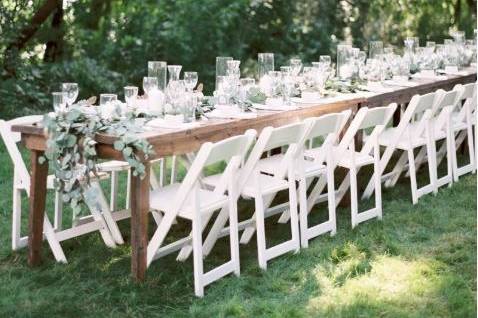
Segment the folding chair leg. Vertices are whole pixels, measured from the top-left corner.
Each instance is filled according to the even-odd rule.
[[[331,222],[332,228],[330,235],[333,236],[336,234],[336,215],[335,194],[335,190],[334,171],[331,167],[327,166],[327,178],[328,194],[327,192],[328,200],[329,222]]]
[[[85,202],[89,208],[92,216],[95,221],[99,221],[102,225],[102,226],[99,230],[101,236],[106,245],[113,248],[116,247],[115,241],[102,215],[99,211],[101,211],[103,207],[102,198],[101,199],[102,191],[100,194],[99,202],[91,202],[91,200],[87,199],[87,197],[85,194]],[[89,190],[94,191],[98,194],[97,190],[94,190],[94,182]]]
[[[238,221],[237,204],[237,200],[234,200],[233,197],[229,199],[229,231],[230,239],[231,259],[234,269],[234,274],[239,277],[240,274],[240,265],[239,250]]]
[[[118,180],[119,172],[117,171],[112,171],[111,173],[111,177],[110,202],[110,210],[112,211],[116,211],[117,209],[118,188]]]
[[[409,171],[410,176],[410,180],[412,196],[412,200],[413,204],[417,204],[418,200],[417,186],[416,175],[414,158],[413,149],[407,151],[408,155]],[[429,164],[430,167],[430,161],[428,164]]]
[[[219,212],[219,213],[210,230],[204,242],[203,249],[204,256],[205,255],[209,255],[209,254],[217,241],[221,231],[225,226],[227,222],[228,218],[228,210],[224,208]],[[183,252],[182,250],[180,254],[184,253]]]
[[[358,218],[358,203],[357,186],[356,171],[355,167],[352,166],[349,171],[350,180],[351,210],[351,218],[352,228],[354,228],[358,223],[357,216]]]
[[[202,226],[198,220],[193,220],[192,225],[192,230],[193,252],[194,274],[195,295],[202,298],[204,294],[204,286],[202,281],[203,273],[203,265],[202,242]]]
[[[292,241],[295,246],[295,252],[298,252],[300,248],[299,222],[297,207],[297,192],[295,180],[293,178],[289,178],[288,183],[289,181],[289,186],[290,216],[290,220]]]
[[[265,231],[264,208],[264,204],[262,195],[258,194],[255,198],[255,215],[257,234],[256,232],[257,242],[257,246],[259,266],[260,268],[265,270],[267,269],[266,248]]]
[[[427,149],[429,161],[428,159],[429,167],[430,181],[433,191],[434,194],[436,195],[438,191],[438,187],[437,183],[438,183],[437,169],[436,158],[437,160],[436,153],[436,143],[435,141],[431,141],[428,146],[426,147],[430,149],[428,151]]]
[[[90,186],[93,191],[95,191],[98,199],[97,203],[99,204],[99,208],[102,216],[112,237],[117,244],[124,244],[124,241],[120,231],[117,224],[112,215],[107,202],[100,185],[98,181],[90,182]]]
[[[170,183],[172,184],[176,182],[176,174],[177,166],[176,168],[177,162],[177,158],[174,154],[174,156],[172,156],[171,174]]]
[[[415,163],[416,165],[415,170],[418,171],[424,162],[427,160],[426,155],[426,147],[421,147],[415,159]],[[406,177],[409,177],[409,171],[406,172]]]
[[[13,200],[12,223],[12,250],[18,250],[21,246],[20,247],[21,227],[21,189],[15,188],[15,181],[14,179],[13,196]]]
[[[396,185],[401,174],[405,167],[405,165],[407,161],[407,155],[404,151],[397,162],[395,166],[390,174],[392,175],[391,179],[387,180],[385,184],[386,187],[392,187]]]
[[[162,244],[173,223],[175,216],[173,213],[166,213],[163,218],[148,244],[147,251],[147,265],[148,267],[155,258],[156,253]]]
[[[127,179],[126,194],[126,198],[125,209],[130,209],[131,201],[131,179],[132,177],[131,168],[129,168],[127,174]]]
[[[250,241],[256,230],[255,226],[251,226],[246,228],[243,232],[241,236],[240,243],[242,244],[246,244]],[[263,209],[265,209],[269,207],[275,197],[275,194],[268,194],[270,195],[266,195],[264,199],[261,196],[261,200],[263,203]],[[256,219],[256,211],[251,218]]]
[[[374,173],[375,203],[375,207],[377,210],[377,216],[380,221],[382,218],[382,202],[381,183],[380,164],[380,160],[379,158],[380,154],[378,148],[375,152]]]
[[[301,241],[301,245],[304,249],[308,247],[308,237],[307,233],[308,225],[308,207],[307,209],[306,183],[305,178],[301,178],[299,181],[299,197],[300,217],[300,221]]]
[[[56,234],[53,227],[48,219],[49,218],[45,215],[43,224],[44,230],[44,234],[46,238],[52,252],[54,256],[56,261],[62,263],[67,263],[67,260],[65,255],[57,238],[56,239]]]
[[[62,229],[62,225],[63,207],[62,195],[59,191],[55,191],[54,213],[54,227],[55,231],[58,231]]]

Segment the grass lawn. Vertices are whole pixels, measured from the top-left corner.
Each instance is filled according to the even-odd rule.
[[[338,209],[338,231],[335,237],[325,235],[311,241],[309,249],[303,249],[297,255],[289,254],[271,261],[267,271],[261,271],[257,266],[255,238],[247,245],[241,245],[241,277],[230,276],[206,287],[204,299],[194,297],[192,260],[181,263],[175,261],[175,254],[158,260],[150,266],[145,284],[133,284],[130,279],[130,249],[128,244],[113,250],[105,247],[97,233],[62,243],[69,265],[56,264],[45,242],[44,247],[44,264],[32,270],[26,265],[26,249],[14,253],[10,250],[12,166],[2,143],[0,149],[0,267],[0,317],[124,317],[137,316],[184,317],[317,317],[322,316],[357,317],[476,317],[476,175],[463,176],[453,187],[440,189],[437,196],[428,195],[420,199],[418,205],[412,206],[408,179],[402,178],[396,188],[383,190],[383,221],[371,220],[351,230],[349,207]],[[288,225],[276,225],[277,217],[267,221],[268,236],[274,241],[289,235]],[[223,239],[205,263],[210,266],[228,258],[227,240]],[[123,221],[120,226],[125,238],[129,242],[129,221]],[[188,234],[187,224],[180,223],[173,235]],[[244,214],[251,212],[251,202],[240,204],[240,211]],[[324,207],[320,206],[313,212],[319,218],[323,217]],[[422,180],[427,177],[425,168],[419,171]],[[49,197],[48,206],[52,211],[52,203]]]

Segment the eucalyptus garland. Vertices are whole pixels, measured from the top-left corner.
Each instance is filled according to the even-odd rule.
[[[129,112],[119,117],[119,111],[114,115],[106,117],[97,112],[83,112],[78,108],[74,107],[65,112],[59,113],[51,113],[44,116],[43,124],[48,136],[46,144],[46,150],[44,156],[39,158],[40,164],[48,160],[54,172],[55,179],[54,184],[56,189],[62,193],[63,202],[70,203],[74,214],[78,215],[81,211],[80,203],[86,200],[95,200],[96,193],[87,190],[91,177],[96,177],[98,172],[97,168],[98,158],[95,137],[97,133],[107,133],[119,137],[114,144],[115,149],[122,152],[123,158],[131,166],[133,175],[143,178],[145,174],[145,167],[140,158],[140,153],[147,159],[153,152],[152,146],[146,141],[135,136],[136,133],[141,132],[145,120],[136,116],[133,112]]]

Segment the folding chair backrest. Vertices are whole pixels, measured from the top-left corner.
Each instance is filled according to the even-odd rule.
[[[176,195],[173,199],[175,209],[174,213],[178,213],[188,196],[191,196],[204,168],[213,164],[225,161],[227,164],[218,186],[216,186],[214,192],[224,193],[226,186],[222,183],[226,183],[231,177],[230,173],[239,168],[240,164],[244,159],[256,135],[255,130],[249,130],[243,135],[231,137],[216,143],[207,142],[202,145],[190,167]]]
[[[359,109],[346,132],[340,142],[337,151],[342,154],[354,141],[354,138],[358,132],[368,128],[375,127],[368,137],[373,137],[379,134],[391,119],[397,106],[394,102],[388,106],[378,107],[373,108],[363,107]],[[362,146],[362,152],[368,152],[374,144],[368,142]],[[373,138],[368,139],[371,141]]]
[[[291,144],[297,144],[300,140],[300,139],[305,137],[304,133],[305,134],[307,127],[301,122],[278,127],[273,129],[269,138],[263,150],[266,151],[277,148],[290,145]]]
[[[21,139],[21,134],[16,132],[12,132],[11,129],[12,125],[31,124],[42,121],[43,115],[33,115],[31,116],[27,116],[21,117],[8,121],[0,120],[0,133],[4,142],[15,169],[15,176],[29,195],[30,186],[30,176],[27,168],[17,144]]]
[[[459,95],[460,95],[458,90],[445,91],[441,89],[440,89],[436,91],[435,105],[433,106],[432,115],[434,116],[438,116],[442,110],[446,107],[450,106],[454,109],[459,100]]]
[[[351,114],[351,110],[347,110],[340,113],[335,113],[326,115],[319,117],[307,118],[304,122],[309,128],[304,141],[311,141],[319,137],[325,138],[320,146],[314,146],[313,148],[315,152],[315,162],[322,162],[326,161],[327,153],[336,143],[339,135],[349,119]]]
[[[397,106],[397,103],[393,103],[388,106],[380,107],[376,107],[371,109],[367,109],[366,114],[359,126],[359,130],[367,129],[368,128],[375,127],[379,125],[385,125],[389,122],[393,115]]]
[[[289,146],[281,162],[277,164],[277,168],[273,175],[279,178],[285,177],[286,169],[285,161],[292,156],[297,158],[298,154],[298,144],[304,143],[305,139],[305,135],[308,127],[303,123],[295,123],[290,125],[282,126],[277,128],[267,127],[263,129],[250,153],[248,158],[242,170],[239,182],[239,189],[242,189],[255,170],[257,163],[265,152],[272,149],[285,146]]]
[[[399,125],[395,129],[396,132],[394,137],[398,142],[398,138],[399,138],[410,128],[410,124],[415,121],[418,121],[417,128],[414,132],[416,138],[420,137],[425,131],[426,122],[428,115],[426,116],[424,115],[428,113],[431,117],[432,110],[436,96],[436,92],[426,94],[422,95],[414,95],[408,105],[408,106],[402,116]]]
[[[305,124],[310,126],[306,135],[305,140],[309,140],[314,138],[326,136],[332,133],[339,133],[345,125],[351,114],[351,110],[347,110],[340,113],[335,113],[322,116],[318,117],[307,118],[304,122]]]

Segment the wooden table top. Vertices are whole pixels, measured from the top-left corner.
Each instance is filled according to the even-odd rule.
[[[416,94],[422,94],[434,91],[441,88],[447,90],[451,89],[457,84],[462,84],[476,81],[476,69],[470,69],[468,75],[448,75],[443,80],[423,79],[412,80],[418,84],[412,87],[389,86],[390,91],[384,92],[362,92],[351,94],[344,94],[331,98],[324,98],[321,104],[302,106],[295,110],[281,111],[257,111],[257,118],[243,119],[218,119],[200,120],[197,127],[186,129],[174,129],[164,128],[145,131],[137,136],[147,140],[154,148],[156,157],[187,153],[198,150],[202,143],[209,141],[213,142],[244,133],[248,129],[255,129],[259,132],[267,126],[275,127],[299,121],[308,117],[319,116],[330,113],[338,112],[348,109],[355,111],[360,107],[374,107],[387,105],[392,102],[401,103],[407,103]],[[44,150],[46,137],[43,128],[39,125],[16,125],[11,127],[13,131],[22,133],[23,141],[27,148],[35,150]],[[98,134],[96,138],[98,145],[99,157],[122,160],[122,155],[113,149],[112,145],[116,139],[114,135]]]

